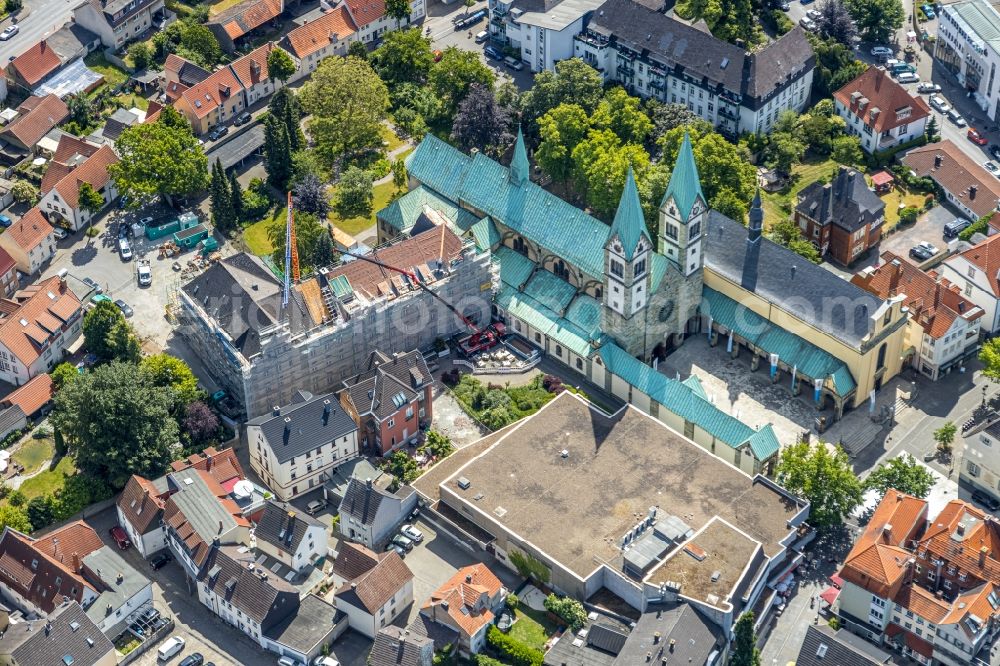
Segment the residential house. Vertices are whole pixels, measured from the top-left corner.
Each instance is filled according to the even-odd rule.
[[[81,335],[83,310],[80,302],[61,277],[54,276],[17,292],[12,299],[0,299],[0,379],[16,386],[24,384],[34,377],[51,371],[63,358]]]
[[[73,18],[75,22],[98,35],[104,47],[120,51],[127,42],[137,39],[153,27],[162,27],[168,13],[163,0],[84,0],[73,9]]]
[[[231,66],[223,66],[202,81],[181,92],[174,104],[175,108],[191,122],[194,134],[204,134],[216,125],[228,123],[246,108],[246,102],[243,87]]]
[[[261,514],[257,517],[254,532],[257,548],[297,572],[302,572],[314,565],[328,555],[327,528],[323,524],[289,504],[272,501],[267,501]]]
[[[191,87],[205,80],[210,74],[210,72],[182,57],[172,53],[167,56],[163,66],[163,73],[164,81],[168,83],[177,83],[181,84],[186,88]]]
[[[803,30],[797,26],[783,36],[754,52],[712,36],[709,30],[677,20],[633,0],[609,0],[597,8],[583,31],[575,36],[572,52],[566,55],[560,40],[592,4],[584,0],[565,0],[561,3],[531,3],[521,15],[516,2],[509,2],[511,19],[490,21],[494,39],[505,45],[503,33],[527,15],[531,24],[520,28],[518,42],[511,40],[509,46],[520,49],[522,61],[528,62],[534,72],[552,68],[557,59],[577,56],[598,70],[606,82],[622,84],[630,93],[664,102],[682,104],[731,139],[745,133],[767,134],[780,114],[784,110],[802,111],[808,103],[816,58]],[[502,8],[504,3],[497,2],[493,7]]]
[[[17,270],[28,276],[36,275],[54,255],[56,250],[55,231],[37,206],[32,208],[0,235],[0,247],[8,253],[15,261]]]
[[[961,482],[992,497],[1000,497],[1000,419],[993,418],[983,427],[978,427],[964,435],[964,446],[962,450],[962,460],[958,465]]]
[[[233,53],[239,45],[243,44],[251,33],[276,20],[284,12],[284,0],[245,0],[210,17],[206,25],[215,35],[224,51],[228,53]]]
[[[20,90],[29,94],[42,82],[61,68],[63,63],[59,56],[49,44],[47,39],[42,39],[8,63],[5,69],[7,82],[9,89]]]
[[[901,158],[901,163],[917,176],[930,178],[944,191],[947,200],[958,208],[966,218],[974,221],[984,216],[990,215],[1000,209],[1000,181],[991,174],[949,140],[946,140],[912,149]]]
[[[54,384],[49,374],[43,372],[31,379],[23,385],[12,391],[0,401],[0,407],[18,407],[25,416],[29,418],[46,414],[50,408],[54,392]]]
[[[555,62],[574,57],[574,40],[584,29],[596,9],[604,4],[604,0],[557,0],[539,3],[518,2],[514,0],[491,0],[488,4],[490,20],[488,24],[494,44],[519,50],[520,61],[527,63],[533,72],[553,69]]]
[[[264,45],[252,51],[248,54],[232,62],[230,66],[241,85],[245,99],[244,103],[247,108],[268,97],[284,84],[280,81],[270,78],[267,63],[268,56],[277,46],[273,43],[269,42]]]
[[[132,475],[119,496],[116,505],[118,523],[126,532],[133,545],[142,556],[146,558],[168,547],[163,519],[163,513],[166,501],[177,489],[177,485],[170,483],[169,474],[150,481],[138,475]],[[230,448],[219,450],[209,446],[202,452],[171,463],[172,473],[193,469],[205,471],[217,482],[224,487],[234,487],[238,481],[244,479],[244,475],[234,451]]]
[[[594,611],[589,614],[582,628],[569,640],[558,640],[545,652],[543,666],[614,666],[618,657],[628,640],[631,630],[628,624],[620,622],[602,613]],[[657,643],[669,644],[669,636],[661,633]],[[679,654],[678,663],[685,663]],[[691,635],[696,641],[701,637]]]
[[[18,622],[11,622],[0,635],[0,663],[22,666],[50,666],[57,664],[76,666],[114,666],[118,663],[115,648],[110,638],[101,632],[77,601],[66,601],[56,608],[46,617]]]
[[[400,627],[390,625],[379,630],[375,637],[373,646],[368,661],[369,666],[432,666],[434,653],[434,641],[429,638],[422,636]]]
[[[344,497],[339,506],[339,531],[343,537],[362,544],[369,548],[379,548],[390,539],[394,531],[416,507],[416,495],[411,488],[405,487],[394,493],[375,485],[371,479],[362,480],[353,477],[349,483]]]
[[[47,88],[45,84],[56,79],[57,74],[64,78],[57,87],[60,91],[60,96],[91,89],[102,80],[101,75],[88,69],[81,59],[100,45],[100,37],[80,24],[70,22],[48,33],[39,41],[13,59],[6,67],[6,78],[9,87],[24,94],[38,94]],[[55,92],[54,88],[45,92]]]
[[[803,237],[813,243],[822,254],[845,266],[851,265],[879,243],[885,218],[885,203],[868,187],[863,173],[842,165],[831,183],[813,182],[800,191],[794,213],[794,219],[802,231]]]
[[[484,647],[488,628],[506,603],[507,590],[499,579],[485,564],[478,563],[460,569],[433,593],[421,608],[420,613],[432,621],[446,626],[457,631],[459,636],[458,651],[462,654],[476,654]]]
[[[988,0],[973,0],[966,2],[945,4],[939,13],[934,54],[934,61],[956,77],[959,84],[987,116],[991,120],[996,121],[1000,112],[1000,83],[993,74],[1000,65],[1000,15]]]
[[[306,493],[322,485],[336,467],[358,455],[357,425],[333,394],[314,396],[306,391],[300,391],[292,403],[283,407],[275,406],[271,413],[248,421],[246,427],[247,440],[250,451],[251,466],[276,496],[286,501]]]
[[[984,316],[980,318],[981,329],[986,335],[1000,330],[1000,271],[1000,235],[992,235],[970,248],[961,251],[948,257],[937,269],[943,278],[960,287],[962,296],[984,310]]]
[[[979,333],[984,310],[961,294],[961,288],[933,271],[925,273],[904,258],[887,251],[882,253],[880,266],[869,267],[850,278],[853,283],[882,298],[891,298],[901,294],[905,297],[904,304],[909,310],[907,338],[908,360],[912,367],[934,381],[976,353],[979,347]]]
[[[85,580],[92,584],[98,593],[97,598],[85,609],[88,615],[104,634],[113,639],[118,637],[143,612],[153,606],[152,586],[151,581],[130,565],[117,551],[116,547],[105,545],[82,557],[82,574]]]
[[[354,420],[360,433],[361,446],[367,452],[385,456],[401,447],[415,442],[423,424],[429,424],[432,419],[433,377],[422,354],[415,350],[390,356],[376,350],[370,353],[364,371],[344,381],[344,388],[339,394],[344,409]]]
[[[0,138],[7,146],[6,150],[23,154],[32,153],[41,139],[53,129],[69,118],[69,107],[57,96],[51,94],[44,97],[30,96],[17,108],[18,116],[0,131]]]
[[[120,161],[113,149],[107,145],[97,148],[88,148],[82,153],[75,152],[64,161],[60,161],[59,156],[62,151],[57,150],[56,156],[51,162],[43,180],[41,190],[42,195],[38,207],[46,212],[49,218],[62,223],[73,231],[78,231],[87,225],[100,211],[93,212],[82,207],[79,198],[80,187],[86,183],[102,196],[105,207],[117,198],[117,191],[109,173],[109,168]],[[82,143],[77,140],[64,140],[59,143]]]
[[[864,151],[870,154],[889,150],[918,139],[924,135],[927,121],[931,114],[928,105],[921,96],[913,97],[882,68],[870,66],[866,71],[833,93],[837,113],[845,120],[847,134],[858,137]]]
[[[370,44],[377,41],[388,31],[405,28],[425,17],[426,7],[425,0],[410,0],[410,16],[399,22],[387,13],[385,0],[344,0],[353,23],[357,28],[357,39],[363,43]]]
[[[805,637],[795,662],[796,666],[827,666],[832,663],[842,666],[876,666],[892,663],[892,656],[846,630],[834,630],[825,623],[808,624]]]
[[[19,287],[19,283],[17,275],[17,266],[16,262],[9,252],[0,245],[0,297],[10,298]]]
[[[323,59],[334,55],[345,56],[350,43],[357,40],[357,30],[346,4],[341,3],[319,17],[300,26],[287,33],[280,43],[281,47],[292,55],[297,62],[297,70],[291,81],[295,81],[311,73]]]
[[[379,630],[391,624],[413,601],[413,574],[395,550],[377,554],[357,544],[344,543],[342,549],[353,564],[364,562],[368,565],[346,574],[354,576],[339,585],[334,594],[334,602],[337,609],[346,614],[350,627],[373,640]],[[335,563],[335,570],[344,575],[352,566]],[[351,551],[364,551],[361,555]],[[339,553],[337,560],[342,559]]]

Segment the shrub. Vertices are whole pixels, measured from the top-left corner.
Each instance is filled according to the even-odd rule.
[[[374,180],[378,180],[388,175],[391,170],[391,164],[388,159],[382,158],[375,161],[369,168],[369,170]]]
[[[580,602],[568,597],[558,597],[554,594],[551,594],[545,599],[544,606],[546,610],[558,616],[569,626],[570,630],[574,633],[583,627],[586,622],[587,616],[586,610]]]
[[[899,213],[899,224],[908,225],[915,223],[920,212],[921,211],[917,208],[909,206],[902,209]]]
[[[506,599],[506,605],[511,611],[515,611],[518,607],[519,603],[519,599],[515,593],[509,593]]]
[[[8,503],[16,507],[22,507],[27,503],[27,499],[23,492],[17,489],[13,489],[7,496]]]
[[[484,654],[475,654],[475,666],[504,666],[503,662],[488,656]]]
[[[488,631],[487,638],[488,644],[502,657],[504,662],[514,666],[542,666],[544,656],[542,652],[527,645],[501,632],[495,625],[491,625]]]
[[[981,233],[986,234],[988,230],[988,222],[991,216],[987,215],[980,218],[964,230],[958,234],[959,240],[968,241],[977,233]]]

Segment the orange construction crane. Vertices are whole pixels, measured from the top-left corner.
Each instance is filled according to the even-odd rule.
[[[287,216],[288,232],[287,236],[290,248],[290,252],[291,272],[292,278],[296,283],[300,281],[300,269],[293,214],[293,207],[292,194],[289,190],[287,194]]]

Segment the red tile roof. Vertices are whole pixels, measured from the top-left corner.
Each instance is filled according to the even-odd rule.
[[[997,209],[1000,198],[1000,181],[950,141],[946,140],[920,147],[912,148],[900,161],[920,177],[930,177],[966,207],[980,217],[994,213]]]
[[[280,15],[284,9],[282,0],[247,0],[228,9],[209,19],[209,24],[221,25],[228,36],[234,40],[248,33]]]
[[[245,476],[234,449],[226,447],[220,451],[212,447],[208,447],[200,453],[190,455],[186,459],[172,462],[171,466],[172,472],[177,472],[192,468],[208,472],[216,482],[222,483],[236,477],[242,480]]]
[[[930,115],[930,110],[926,102],[920,97],[913,97],[884,70],[875,67],[871,67],[834,93],[834,98],[850,111],[853,115],[861,117],[864,122],[880,133],[917,121]]]
[[[928,335],[935,339],[939,339],[948,333],[956,319],[962,318],[971,324],[983,317],[984,311],[962,295],[960,288],[933,272],[925,273],[907,260],[886,250],[881,256],[882,263],[879,267],[858,273],[851,277],[851,282],[884,299],[900,295],[905,295],[904,303],[910,310],[911,320],[916,321]]]
[[[243,87],[230,67],[226,66],[216,71],[200,83],[182,92],[179,99],[183,101],[186,108],[198,118],[205,117],[231,97],[235,95],[239,95]]]
[[[912,611],[919,616],[934,624],[940,624],[951,611],[951,604],[943,599],[937,598],[935,594],[916,585],[912,584],[903,586],[893,599],[897,603],[901,606]]]
[[[79,300],[60,277],[55,276],[15,293],[14,299],[2,299],[12,308],[9,314],[0,319],[0,341],[20,362],[29,367],[39,356],[43,350],[61,331],[62,327],[81,312],[82,308]]]
[[[53,93],[33,104],[28,111],[20,115],[5,127],[1,135],[10,138],[14,138],[28,148],[32,148],[50,131],[69,117],[69,110],[66,104]]]
[[[473,636],[485,625],[493,621],[494,615],[490,607],[490,599],[499,593],[502,588],[502,583],[485,564],[479,563],[458,570],[451,578],[436,590],[422,607],[421,611],[444,612],[468,636]],[[441,603],[447,601],[447,608]]]
[[[298,58],[303,59],[337,41],[341,41],[358,31],[345,4],[341,4],[314,21],[302,25],[289,32],[283,41],[289,51]]]
[[[355,24],[359,27],[363,27],[377,20],[385,15],[386,11],[386,7],[385,0],[346,0],[346,3],[354,20]]]
[[[37,207],[33,207],[19,220],[15,222],[4,232],[6,236],[15,242],[17,246],[27,252],[38,245],[55,231]]]
[[[982,510],[957,498],[948,503],[931,523],[918,544],[918,549],[927,551],[928,557],[935,556],[947,562],[971,579],[1000,585],[1000,522],[990,516],[988,520]]]
[[[230,66],[238,79],[242,84],[244,88],[249,88],[269,78],[267,59],[274,47],[273,43],[267,43],[248,54],[232,62]]]
[[[53,186],[56,191],[67,205],[74,209],[78,207],[80,186],[85,182],[90,184],[95,190],[100,191],[110,180],[109,167],[119,162],[119,158],[110,146],[104,145],[83,162],[74,167]]]
[[[956,255],[964,259],[974,266],[982,270],[985,275],[985,279],[996,296],[1000,297],[1000,234],[990,236],[980,243]]]
[[[43,373],[33,378],[7,395],[3,402],[8,405],[19,405],[24,414],[30,416],[34,414],[51,401],[54,393],[54,385],[49,374]]]
[[[43,39],[15,58],[7,67],[12,70],[32,88],[61,67],[62,63],[58,55]]]
[[[0,248],[0,276],[6,275],[16,267],[16,262],[4,248]]]
[[[129,480],[118,499],[117,506],[121,513],[138,534],[144,535],[153,529],[159,527],[165,501],[169,493],[165,491],[161,493],[151,481],[134,474]]]

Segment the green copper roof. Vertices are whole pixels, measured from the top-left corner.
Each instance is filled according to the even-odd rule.
[[[688,387],[697,395],[705,399],[709,399],[700,380],[697,375],[692,374],[681,382]]]
[[[644,236],[649,240],[644,217],[631,165],[627,173],[627,178],[611,230],[612,235],[617,234],[623,246],[625,259],[631,261],[640,238]]]
[[[479,152],[472,159],[429,133],[406,161],[410,175],[442,196],[476,210],[542,247],[549,253],[580,269],[592,279],[602,280],[604,273],[604,250],[610,230],[608,226],[528,180],[522,187],[512,184],[507,168]]]
[[[564,312],[578,290],[569,283],[552,273],[543,269],[538,269],[524,287],[523,291],[555,312],[560,314]]]
[[[377,213],[377,218],[388,224],[400,233],[409,233],[423,211],[424,204],[443,214],[449,221],[454,232],[460,237],[480,221],[474,214],[461,208],[429,188],[421,185],[402,196]]]
[[[528,181],[530,168],[522,132],[519,126],[511,164],[509,173],[510,181],[517,186],[522,186]]]
[[[487,216],[471,226],[470,230],[476,242],[477,248],[481,251],[487,250],[499,245],[502,240],[500,234],[492,220]]]
[[[601,333],[600,328],[601,306],[596,298],[582,293],[576,296],[565,313],[565,318],[582,330],[589,332],[591,339],[597,339]]]
[[[330,281],[330,287],[336,297],[341,299],[353,294],[353,289],[349,282],[348,278],[344,275],[339,275]]]
[[[493,254],[493,260],[499,262],[501,281],[519,290],[526,282],[532,274],[535,264],[525,256],[505,246],[500,246]]]
[[[680,219],[685,222],[690,215],[694,202],[700,197],[704,202],[705,198],[700,185],[700,179],[694,157],[689,135],[685,133],[663,201],[673,198],[677,205]]]
[[[496,304],[518,319],[547,336],[558,344],[583,357],[588,357],[591,351],[590,336],[571,321],[560,316],[545,305],[528,295],[504,283],[496,298]]]

